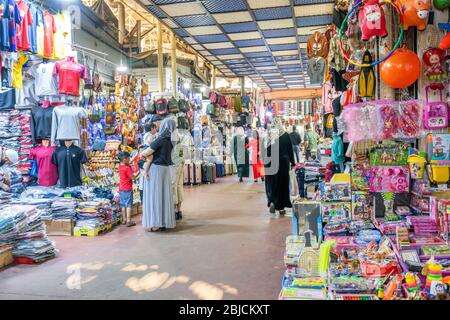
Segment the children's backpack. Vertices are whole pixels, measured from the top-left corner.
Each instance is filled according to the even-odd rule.
[[[210,102],[213,104],[214,104],[218,103],[219,99],[219,95],[215,92],[211,92],[210,98]]]
[[[429,94],[430,87],[428,85],[426,88],[426,104],[424,108],[423,115],[423,123],[425,128],[430,130],[446,128],[448,127],[449,109],[448,111],[449,106],[443,99],[442,89],[438,89],[440,93],[440,101],[429,102],[428,94]]]
[[[151,114],[156,114],[156,105],[155,101],[151,100],[147,100],[144,105],[145,112]]]
[[[168,112],[168,104],[166,99],[158,99],[155,106],[156,108],[156,113],[159,115],[166,115]]]
[[[177,102],[176,98],[172,97],[169,102],[169,113],[178,113],[179,111],[178,100]]]
[[[210,115],[214,115],[215,113],[215,104],[213,103],[209,103],[211,104],[208,104],[206,111],[207,114]]]
[[[179,112],[187,112],[188,110],[188,105],[187,101],[183,99],[179,99],[178,102],[178,106]]]
[[[218,103],[220,107],[225,107],[227,106],[227,102],[225,96],[220,95],[222,96],[219,97]]]
[[[190,122],[188,118],[183,116],[179,116],[181,117],[178,117],[178,129],[187,130],[190,128]]]
[[[242,113],[243,111],[242,103],[242,99],[241,96],[237,96],[235,97],[234,108],[235,112]]]

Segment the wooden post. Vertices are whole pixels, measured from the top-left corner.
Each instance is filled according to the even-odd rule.
[[[212,69],[212,89],[215,90],[216,90],[216,68],[213,64]]]
[[[141,45],[142,39],[142,31],[141,27],[142,25],[141,20],[137,20],[136,22],[137,28],[137,43],[138,53],[141,53],[142,51],[142,43]]]
[[[176,37],[174,32],[172,32],[171,37],[171,62],[172,80],[172,84],[173,96],[176,98],[178,96],[177,89],[177,61],[176,52],[177,46]]]
[[[164,66],[163,45],[163,41],[162,37],[163,31],[163,26],[161,22],[158,22],[157,33],[157,42],[158,62],[158,76],[159,92],[162,93],[165,91],[164,74]]]
[[[240,78],[241,90],[241,96],[244,96],[245,94],[245,76]]]

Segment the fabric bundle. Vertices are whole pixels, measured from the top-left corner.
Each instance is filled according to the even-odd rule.
[[[55,220],[69,219],[73,220],[75,218],[76,212],[76,199],[70,198],[55,198],[53,202],[51,207],[52,213],[52,219]]]
[[[95,199],[97,200],[80,202],[77,209],[77,213],[76,218],[77,218],[76,227],[88,227],[95,228],[103,226],[111,223],[112,221],[113,210],[108,200],[100,199]]]

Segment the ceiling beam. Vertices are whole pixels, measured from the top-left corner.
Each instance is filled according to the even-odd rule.
[[[305,89],[300,89],[278,90],[273,90],[270,92],[263,93],[266,100],[288,100],[303,99],[307,99],[321,97],[323,91],[319,88],[315,89],[303,88]]]

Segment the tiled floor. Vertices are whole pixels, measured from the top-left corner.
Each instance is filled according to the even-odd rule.
[[[236,177],[227,177],[216,184],[186,188],[186,199],[183,209],[185,218],[175,230],[163,233],[146,233],[140,225],[133,228],[119,227],[109,233],[93,238],[53,237],[60,252],[57,258],[36,266],[12,266],[0,272],[0,299],[212,299],[276,299],[279,293],[283,268],[284,239],[290,230],[290,222],[288,217],[271,216],[267,211],[263,184],[249,181],[239,184]]]

